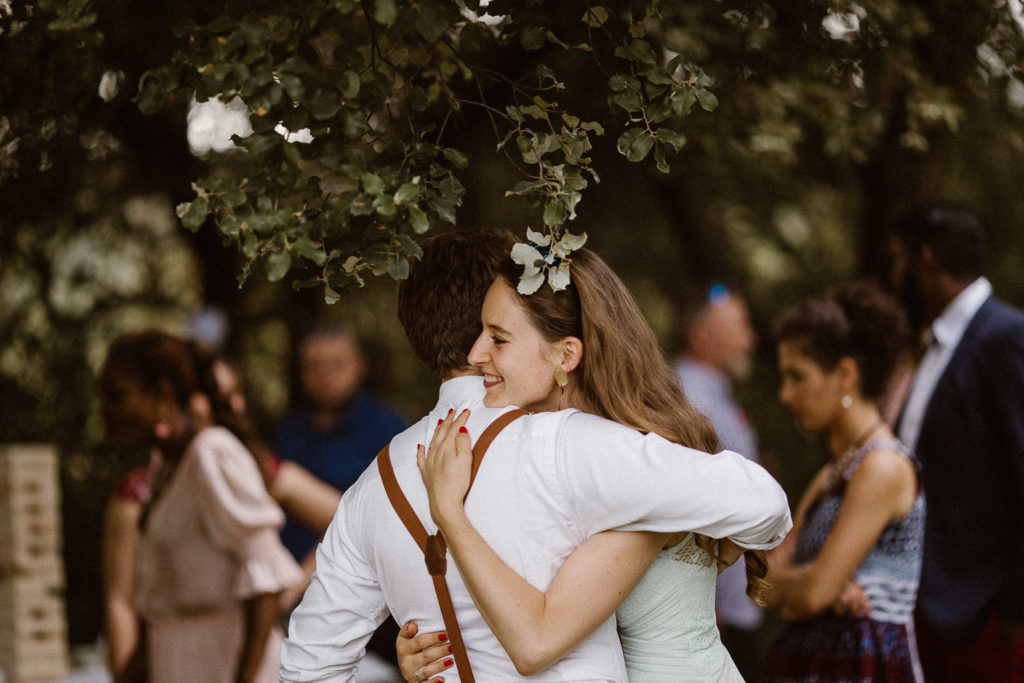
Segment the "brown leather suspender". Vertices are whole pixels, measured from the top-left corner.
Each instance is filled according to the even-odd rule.
[[[428,535],[398,484],[389,456],[389,449],[386,445],[377,456],[378,467],[386,493],[397,514],[424,554],[425,562],[432,579],[446,629],[461,680],[465,683],[473,683],[474,679],[446,581],[446,544],[440,529],[433,535]],[[513,421],[527,413],[521,410],[514,410],[502,414],[487,427],[473,447],[473,460],[470,483],[471,487],[483,457],[490,444],[500,431]]]

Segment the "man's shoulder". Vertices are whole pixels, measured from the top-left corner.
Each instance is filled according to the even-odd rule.
[[[982,306],[969,325],[961,342],[984,354],[998,351],[1000,347],[1012,350],[1024,351],[1024,312],[1006,303],[991,297]]]

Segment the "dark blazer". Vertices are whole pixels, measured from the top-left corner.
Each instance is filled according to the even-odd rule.
[[[973,317],[935,389],[924,415],[916,452],[922,463],[927,512],[923,570],[918,604],[920,612],[939,633],[954,642],[973,638],[994,608],[1003,617],[1024,621],[1024,314],[990,297]]]

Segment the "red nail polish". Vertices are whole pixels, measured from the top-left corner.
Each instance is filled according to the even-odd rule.
[[[439,419],[437,423],[437,425],[441,425],[444,421],[444,419]]]
[[[444,642],[448,640],[448,635],[444,632],[442,632],[438,634],[439,641]]]
[[[465,426],[461,426],[458,432],[468,434],[468,431]]]
[[[421,444],[417,444],[417,450],[423,448],[423,445]]]
[[[455,412],[454,409],[449,409],[448,414],[449,416],[453,414]]]
[[[450,659],[445,659],[443,663],[445,667],[449,667],[453,665],[454,661],[453,660],[449,658]]]
[[[449,645],[447,649],[448,653],[448,654],[452,654],[453,650],[451,645]]]

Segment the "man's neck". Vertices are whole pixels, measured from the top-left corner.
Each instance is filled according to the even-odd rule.
[[[481,369],[471,365],[470,367],[453,370],[449,374],[440,376],[441,381],[444,382],[459,377],[478,377],[484,375]]]

